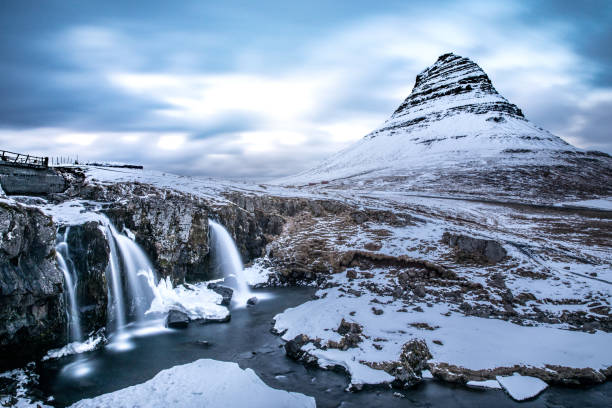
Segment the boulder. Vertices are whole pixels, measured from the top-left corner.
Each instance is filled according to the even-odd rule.
[[[190,320],[189,316],[185,313],[181,311],[172,309],[168,314],[166,318],[165,325],[168,328],[178,328],[182,329],[187,328]]]
[[[507,256],[507,252],[499,242],[493,240],[481,239],[463,235],[445,232],[442,237],[442,242],[456,249],[457,261],[482,263],[487,264],[495,264],[501,261]]]
[[[303,346],[309,342],[309,338],[305,335],[302,334],[297,336],[293,339],[288,341],[284,346],[286,354],[288,357],[294,360],[299,361],[303,359],[305,355],[305,353],[302,349]]]
[[[431,359],[432,356],[425,341],[420,339],[414,339],[404,344],[401,352],[399,362],[391,374],[395,377],[394,386],[409,387],[414,385],[422,380],[421,371],[427,368],[427,360]]]
[[[207,288],[212,290],[222,296],[223,299],[221,304],[225,306],[229,306],[230,303],[233,295],[233,289],[230,288],[226,286],[220,285],[216,283],[208,283]]]
[[[247,300],[247,306],[253,306],[257,304],[258,300],[258,298],[256,297],[252,297]]]

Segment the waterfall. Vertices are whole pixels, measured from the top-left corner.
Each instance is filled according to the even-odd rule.
[[[209,219],[209,225],[211,232],[211,239],[216,263],[225,277],[234,275],[236,282],[236,287],[233,299],[242,305],[246,304],[246,301],[253,296],[250,290],[243,273],[243,266],[241,258],[234,241],[226,229],[221,224]]]
[[[78,342],[82,341],[82,337],[78,305],[76,297],[76,290],[77,278],[74,266],[69,254],[67,240],[69,230],[69,226],[63,235],[58,235],[56,250],[56,255],[59,266],[63,273],[68,296],[67,315],[69,323],[69,338],[70,342]]]
[[[152,266],[143,250],[129,237],[118,232],[110,220],[106,219],[105,232],[110,249],[109,270],[111,287],[112,311],[111,321],[114,321],[116,331],[121,332],[126,324],[127,320],[131,318],[137,322],[143,320],[145,312],[153,299],[156,280],[155,274]],[[127,280],[126,291],[124,291],[123,279]],[[128,235],[133,236],[129,231]],[[153,279],[148,279],[149,275]]]
[[[111,306],[112,304],[111,311],[110,320],[114,322],[116,331],[121,331],[125,325],[126,318],[124,297],[120,274],[120,267],[115,240],[110,227],[112,225],[109,220],[105,233],[110,249],[109,260],[109,264],[107,269],[110,274],[110,279],[111,287],[109,299]]]
[[[124,271],[127,276],[130,305],[130,314],[137,320],[141,320],[151,301],[154,297],[148,281],[146,275],[151,274],[155,276],[152,266],[143,250],[131,239],[125,235],[119,234],[111,223],[110,229],[120,253]]]

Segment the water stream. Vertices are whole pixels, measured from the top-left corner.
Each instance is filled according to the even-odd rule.
[[[145,319],[145,314],[152,301],[157,280],[154,270],[146,255],[136,242],[125,235],[118,232],[114,225],[109,220],[105,218],[105,234],[110,247],[108,274],[110,284],[109,299],[110,308],[109,319],[110,339],[109,348],[120,351],[129,349],[133,347],[131,340],[134,331],[141,330]],[[128,321],[134,322],[128,331]]]
[[[56,255],[59,267],[63,273],[65,281],[65,286],[68,296],[67,313],[69,325],[69,342],[78,342],[82,341],[82,337],[78,304],[76,292],[77,277],[73,262],[70,257],[67,239],[70,227],[67,227],[64,234],[58,235],[56,250]]]
[[[233,277],[236,281],[234,294],[232,300],[237,305],[245,305],[248,299],[252,298],[253,296],[243,272],[244,267],[240,255],[233,239],[226,229],[220,224],[209,218],[209,225],[211,233],[211,245],[213,249],[216,267],[221,270],[224,277]]]
[[[76,379],[59,376],[62,365],[69,363],[72,356],[62,360],[50,360],[41,365],[40,380],[43,393],[55,396],[54,406],[67,406],[79,400],[110,392],[147,381],[163,369],[205,358],[236,362],[243,368],[251,368],[271,387],[304,393],[316,397],[318,408],[335,407],[387,407],[391,408],[420,407],[514,407],[518,408],[573,407],[590,407],[607,406],[612,396],[612,383],[606,383],[592,388],[578,389],[551,387],[536,400],[519,403],[513,401],[500,390],[478,390],[431,380],[407,390],[382,388],[366,389],[357,393],[345,392],[349,380],[342,372],[307,367],[286,357],[281,338],[270,332],[271,322],[276,314],[312,299],[315,288],[288,287],[284,288],[266,288],[276,296],[261,301],[253,308],[232,308],[231,322],[220,324],[191,324],[187,329],[165,332],[157,335],[134,338],[135,348],[119,354],[103,348],[87,354],[95,374]],[[254,289],[253,294],[259,298],[262,290]]]

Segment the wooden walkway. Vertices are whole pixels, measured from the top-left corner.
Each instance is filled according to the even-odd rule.
[[[18,153],[0,150],[0,165],[10,165],[23,167],[36,168],[48,168],[49,164],[49,157],[42,157],[34,156]]]

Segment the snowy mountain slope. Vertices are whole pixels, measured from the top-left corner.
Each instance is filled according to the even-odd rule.
[[[411,93],[384,124],[353,145],[329,158],[318,166],[297,175],[278,180],[278,184],[299,184],[311,182],[329,181],[352,177],[367,179],[395,176],[418,177],[415,173],[428,174],[434,169],[464,169],[503,168],[536,165],[552,166],[589,155],[527,120],[520,109],[508,101],[496,91],[487,75],[477,64],[466,58],[451,53],[440,56],[436,62],[417,76],[415,85]],[[597,156],[594,160],[605,161],[610,168],[609,156]]]

